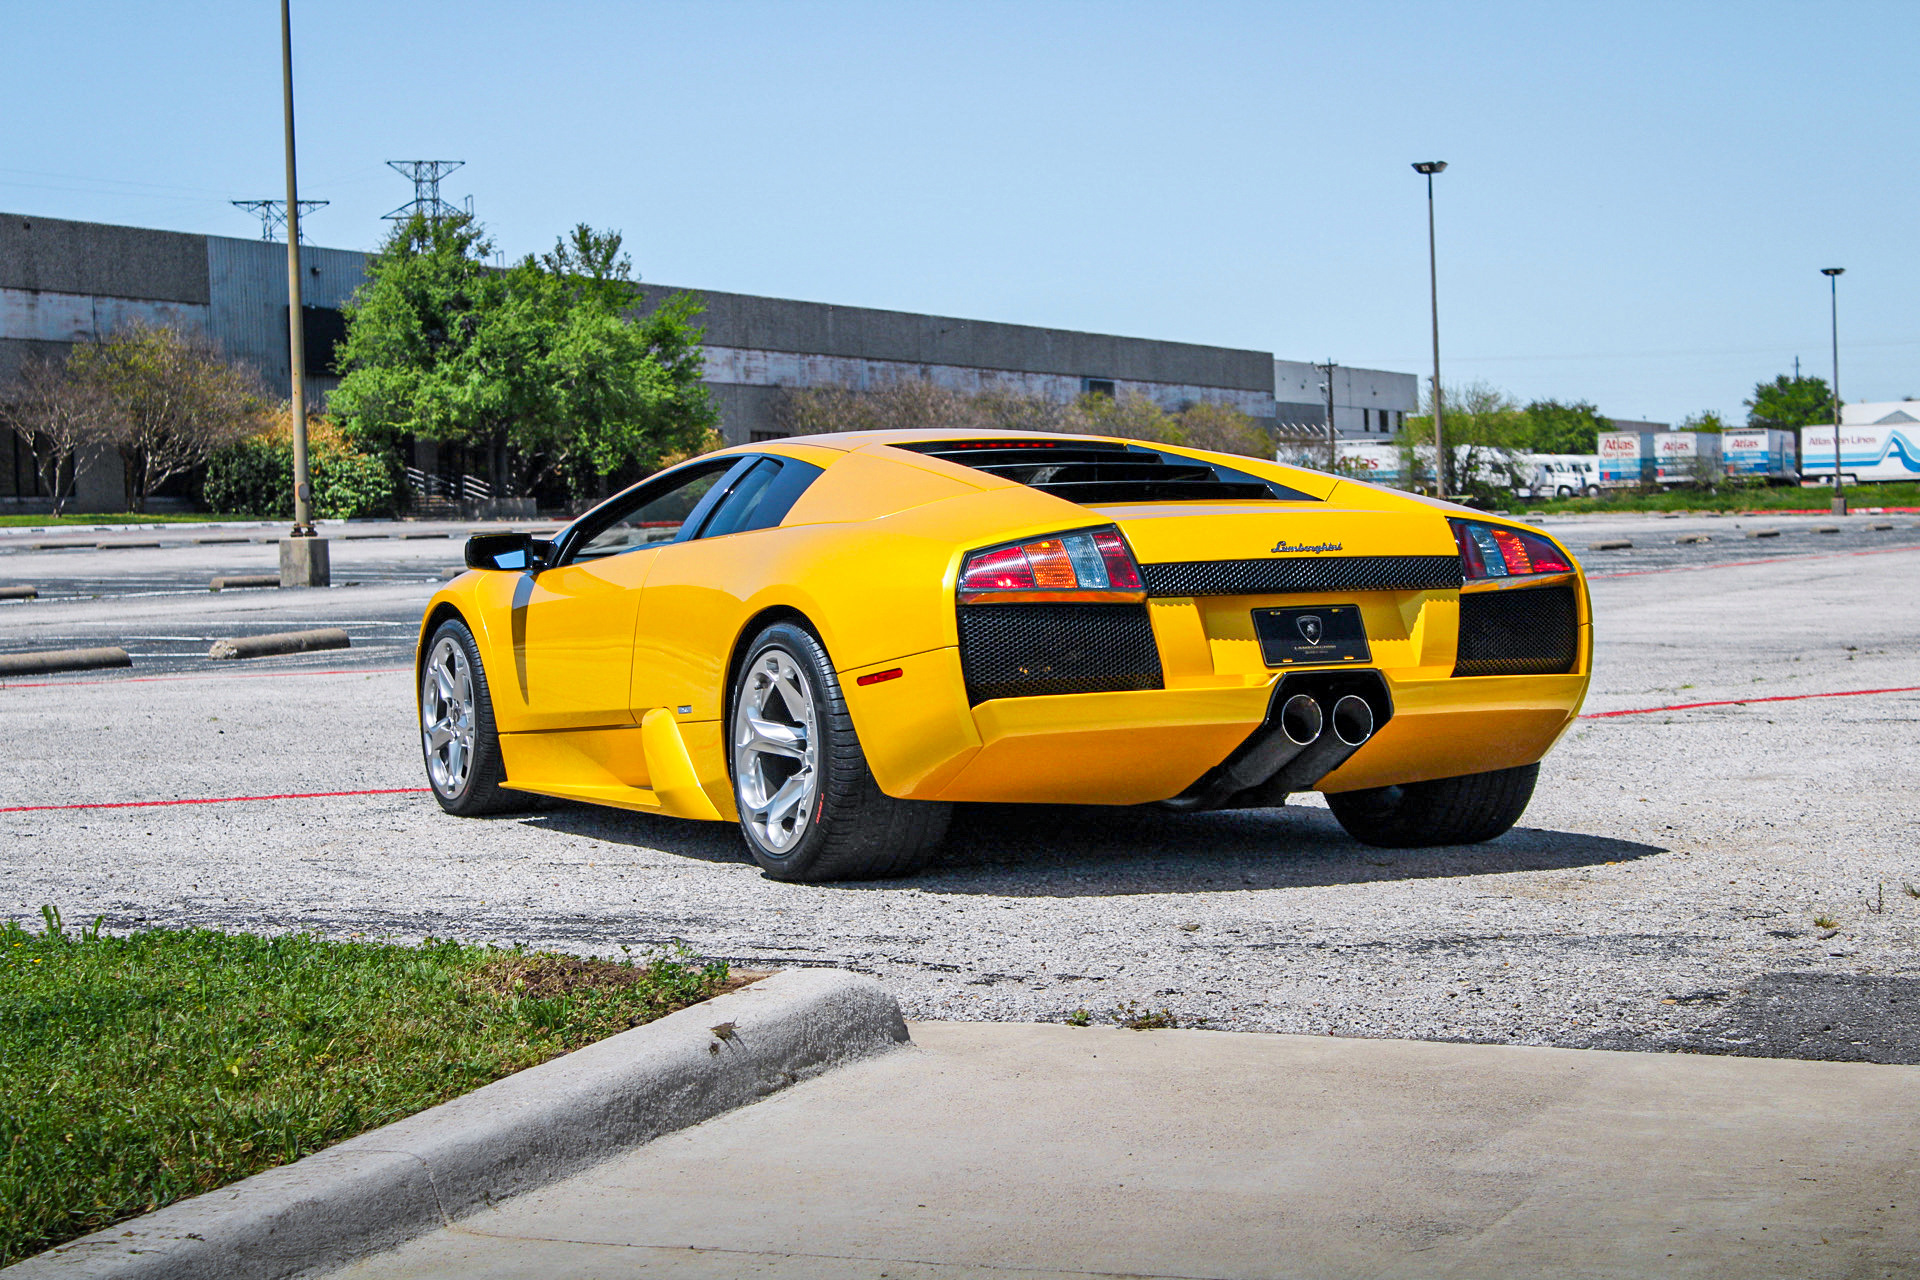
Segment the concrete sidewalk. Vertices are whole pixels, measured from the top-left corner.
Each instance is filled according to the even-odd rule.
[[[947,1277],[964,1275],[1249,1277],[1646,1276],[1904,1276],[1920,1274],[1920,1067],[1265,1035],[973,1023],[914,1023],[915,1047],[842,1069],[519,1198],[339,1273],[343,1277]]]

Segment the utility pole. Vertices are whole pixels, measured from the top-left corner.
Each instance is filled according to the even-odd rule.
[[[1436,458],[1436,496],[1444,498],[1446,493],[1447,458],[1444,441],[1444,415],[1440,369],[1440,354],[1437,297],[1437,260],[1435,246],[1433,176],[1447,169],[1447,162],[1416,162],[1412,167],[1426,178],[1429,220],[1430,282],[1433,357],[1432,396]]]
[[[234,200],[229,203],[258,217],[262,224],[262,240],[270,242],[276,239],[275,231],[284,229],[287,224],[284,201],[269,199],[255,200]],[[330,200],[300,200],[298,212],[302,218],[308,212],[329,206]],[[304,231],[298,238],[304,242]]]
[[[460,160],[391,160],[386,163],[413,183],[415,195],[412,201],[383,216],[385,220],[404,222],[417,214],[423,215],[433,222],[459,214],[462,210],[440,198],[440,181],[465,164]],[[471,213],[470,198],[467,213]]]
[[[1329,358],[1325,363],[1318,366],[1325,374],[1324,386],[1327,422],[1327,441],[1329,472],[1337,471],[1337,435],[1335,423],[1335,403],[1333,377],[1334,369],[1338,366]]]
[[[287,222],[288,322],[290,366],[290,406],[293,451],[294,523],[289,536],[280,542],[280,577],[282,587],[323,587],[331,584],[327,541],[318,537],[313,521],[304,382],[305,373],[299,217],[301,212],[297,191],[294,104],[289,0],[281,0],[284,140],[287,191],[285,210]]]
[[[1831,394],[1834,435],[1834,460],[1833,495],[1831,501],[1831,512],[1835,515],[1847,515],[1847,503],[1843,492],[1841,436],[1842,403],[1839,388],[1837,330],[1837,277],[1844,273],[1845,268],[1829,267],[1820,270],[1830,281],[1830,318],[1832,341],[1833,384]]]

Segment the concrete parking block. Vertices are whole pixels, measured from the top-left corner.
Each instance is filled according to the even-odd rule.
[[[228,575],[211,579],[209,590],[216,592],[233,589],[279,588],[281,580],[277,574],[257,574],[255,575]]]
[[[344,628],[322,628],[312,630],[222,639],[214,642],[207,655],[211,659],[239,659],[348,648],[351,642]]]
[[[0,600],[13,599],[36,599],[39,593],[36,586],[22,584],[11,584],[9,585],[0,585]]]
[[[96,647],[91,648],[0,654],[0,676],[41,674],[132,666],[130,655],[123,647]]]
[[[1609,550],[1628,549],[1632,548],[1633,544],[1630,540],[1622,539],[1611,539],[1599,541],[1589,544],[1589,549],[1599,551]]]

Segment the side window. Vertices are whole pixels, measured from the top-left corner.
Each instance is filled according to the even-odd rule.
[[[691,466],[642,487],[628,506],[574,548],[569,558],[573,562],[615,555],[635,549],[675,541],[681,537],[684,526],[702,510],[704,501],[729,473],[742,464],[738,457],[725,457],[708,464]]]
[[[778,525],[804,491],[822,472],[821,468],[795,459],[763,457],[735,482],[696,536],[705,538],[774,527]]]

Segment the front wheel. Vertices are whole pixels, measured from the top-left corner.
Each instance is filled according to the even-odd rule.
[[[502,788],[505,776],[487,681],[472,634],[463,622],[451,618],[433,631],[421,669],[420,718],[423,754],[430,787],[443,810],[459,816],[476,816],[526,806],[526,799]]]
[[[776,623],[752,639],[734,685],[729,723],[729,764],[744,837],[753,860],[773,879],[810,882],[902,876],[921,869],[944,834],[951,816],[950,804],[896,799],[883,793],[871,773],[824,646],[809,631],[792,623]]]
[[[1359,842],[1379,847],[1404,848],[1477,843],[1495,838],[1510,829],[1523,813],[1533,793],[1539,768],[1537,764],[1458,777],[1326,795],[1329,807],[1344,829]]]

